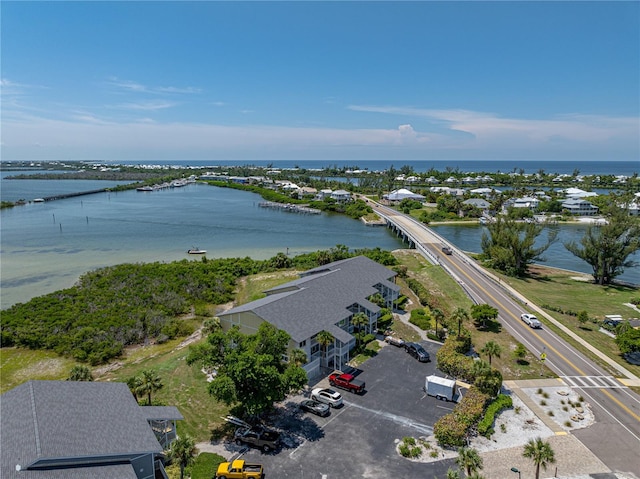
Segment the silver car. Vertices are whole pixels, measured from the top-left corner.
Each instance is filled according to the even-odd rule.
[[[535,315],[525,313],[521,315],[521,320],[531,327],[531,328],[535,328],[537,329],[541,328],[541,323],[537,318]]]
[[[336,408],[342,406],[343,402],[342,397],[338,392],[332,389],[328,388],[314,388],[311,394],[311,398],[317,401],[327,404],[331,407]]]

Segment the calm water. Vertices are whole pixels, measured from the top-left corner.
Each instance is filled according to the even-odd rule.
[[[351,248],[377,247],[390,250],[405,247],[388,229],[367,227],[360,222],[340,215],[301,215],[259,208],[260,196],[252,193],[197,184],[147,193],[133,191],[97,194],[44,203],[33,203],[1,211],[1,271],[0,306],[4,308],[56,290],[72,286],[84,272],[100,267],[128,262],[170,261],[192,257],[184,252],[193,246],[208,250],[208,257],[251,257],[257,259],[266,259],[280,252],[295,254],[331,248],[341,243]],[[547,265],[589,273],[590,267],[566,251],[562,245],[562,241],[579,240],[587,227],[578,225],[562,225],[559,239],[546,253]],[[481,226],[443,226],[434,226],[434,230],[465,251],[480,252]],[[640,267],[626,270],[621,279],[640,285]],[[75,182],[75,191],[85,191],[97,188],[94,181],[68,180]],[[34,180],[38,185],[58,182]],[[3,189],[8,180],[2,182]]]
[[[55,171],[29,170],[22,170],[18,171],[0,171],[1,182],[0,195],[0,200],[15,202],[21,200],[30,201],[34,199],[78,192],[89,191],[106,188],[110,188],[118,185],[132,183],[128,181],[81,180],[35,180],[23,179],[17,180],[5,179],[9,176],[28,174],[55,173]]]
[[[564,224],[558,227],[557,239],[547,250],[543,255],[544,261],[540,261],[541,264],[553,267],[582,272],[591,274],[592,270],[590,266],[567,251],[563,244],[572,241],[579,242],[587,229],[587,225],[573,224]],[[481,241],[482,235],[486,228],[479,225],[431,225],[432,229],[458,247],[465,251],[477,253],[481,252]],[[625,270],[624,274],[618,277],[619,279],[640,285],[640,266]],[[546,230],[539,236],[536,246],[543,244],[548,239]],[[630,259],[640,262],[640,256],[637,251]]]
[[[2,210],[1,264],[2,284],[0,295],[2,308],[44,294],[73,285],[82,273],[98,267],[128,262],[170,261],[194,257],[186,254],[187,249],[193,246],[208,250],[208,257],[250,257],[263,260],[286,250],[292,255],[331,248],[341,243],[351,248],[378,247],[392,249],[403,247],[402,243],[385,228],[366,227],[359,221],[335,214],[301,215],[257,207],[262,197],[251,193],[199,184],[184,187],[151,192],[128,191],[115,193],[103,193],[43,203],[34,203]]]

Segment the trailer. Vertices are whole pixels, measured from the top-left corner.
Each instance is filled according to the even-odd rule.
[[[453,401],[456,394],[456,381],[452,379],[448,379],[432,375],[429,376],[426,376],[425,383],[425,391],[428,395],[436,397],[438,399],[448,401]]]

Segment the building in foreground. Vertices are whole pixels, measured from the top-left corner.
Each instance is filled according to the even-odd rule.
[[[184,419],[176,407],[140,407],[125,383],[62,381],[29,381],[3,394],[0,399],[0,477],[7,479],[153,479],[166,478],[163,452],[176,437],[175,421]]]
[[[372,296],[379,295],[390,309],[399,295],[400,288],[395,283],[395,272],[363,256],[359,256],[324,265],[301,273],[298,279],[265,291],[266,297],[231,309],[218,315],[225,331],[236,324],[244,334],[254,334],[262,322],[266,321],[289,334],[291,338],[289,349],[300,348],[307,354],[308,362],[304,367],[310,377],[319,374],[321,367],[340,368],[350,360],[349,352],[355,345],[353,315],[363,312],[369,320],[364,330],[371,332],[377,329],[377,322],[381,308],[370,300]],[[334,339],[333,343],[324,348],[317,340],[318,333],[324,331],[330,332]]]

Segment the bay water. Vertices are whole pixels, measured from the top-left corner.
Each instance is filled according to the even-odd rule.
[[[185,187],[148,192],[129,191],[101,193],[42,203],[31,203],[1,210],[0,263],[0,308],[6,308],[18,302],[25,302],[34,297],[72,286],[83,273],[100,267],[129,262],[168,262],[181,259],[199,259],[185,252],[192,247],[207,249],[207,258],[248,256],[257,259],[266,259],[280,252],[292,255],[326,249],[342,244],[352,249],[377,247],[390,250],[406,247],[389,229],[381,227],[367,227],[359,221],[337,214],[303,215],[258,207],[262,199],[258,194],[202,184],[192,184]],[[20,184],[25,199],[47,196],[42,189],[58,194],[85,191],[113,186],[96,180],[2,180],[3,199],[7,183]],[[569,253],[563,246],[564,242],[580,240],[587,225],[559,225],[558,240],[545,252],[546,265],[585,273],[591,273],[590,266]],[[433,225],[433,230],[464,251],[479,252],[483,226],[475,225]],[[640,285],[640,267],[628,268],[619,279]],[[632,258],[640,262],[638,253]]]

